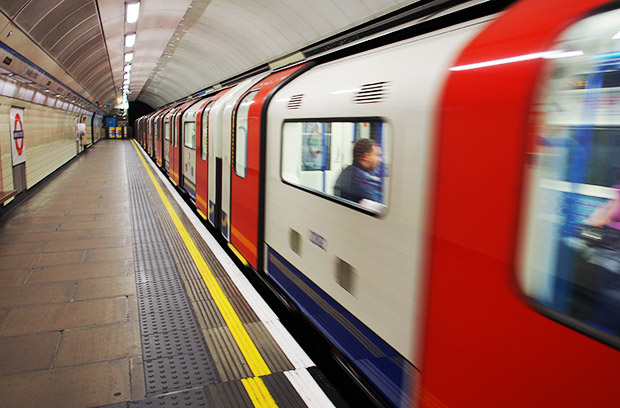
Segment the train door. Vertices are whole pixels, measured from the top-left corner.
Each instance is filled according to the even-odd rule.
[[[196,201],[196,207],[198,212],[204,219],[208,218],[207,214],[209,213],[207,201],[208,191],[207,193],[208,177],[208,157],[211,152],[208,150],[209,130],[209,115],[215,101],[227,91],[221,91],[220,93],[207,99],[203,102],[198,110],[196,118]]]
[[[196,202],[196,144],[197,140],[196,136],[197,124],[196,117],[201,104],[199,101],[195,101],[193,104],[189,105],[185,111],[181,116],[181,133],[182,137],[181,150],[181,167],[180,184],[182,189],[187,192],[193,201]]]
[[[170,109],[164,116],[162,119],[163,129],[163,169],[166,174],[169,174],[170,162],[170,152],[171,136],[170,134],[172,118],[173,109]]]
[[[172,114],[170,120],[170,134],[169,155],[168,159],[169,163],[169,167],[168,176],[169,178],[175,186],[178,186],[179,178],[178,180],[179,174],[179,143],[178,139],[179,127],[177,120],[177,116],[180,108],[176,108],[172,110]]]
[[[231,176],[233,169],[231,164],[232,140],[232,118],[234,107],[238,104],[240,99],[251,86],[268,74],[265,73],[246,80],[239,84],[229,93],[230,97],[226,98],[226,102],[221,111],[221,127],[222,131],[221,144],[221,161],[222,165],[221,178],[221,205],[219,206],[220,216],[220,231],[223,237],[230,242],[229,214],[230,216]]]
[[[264,158],[260,156],[262,148],[261,139],[261,124],[263,107],[267,104],[274,88],[283,83],[293,74],[301,69],[304,65],[299,65],[270,75],[252,87],[244,95],[237,104],[233,114],[232,133],[231,170],[231,198],[229,222],[230,226],[230,242],[237,252],[254,268],[258,271],[258,264],[259,230],[261,178]]]
[[[170,166],[169,177],[175,186],[179,186],[182,171],[181,164],[181,146],[183,143],[183,130],[181,126],[182,117],[185,110],[195,101],[189,101],[184,103],[176,109],[174,111],[171,122],[171,139],[169,156]]]
[[[155,139],[155,149],[156,161],[159,167],[163,167],[164,155],[164,144],[165,140],[164,135],[164,118],[171,108],[168,108],[158,113],[154,121],[154,126],[153,131]]]

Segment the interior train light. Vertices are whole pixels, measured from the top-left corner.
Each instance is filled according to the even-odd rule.
[[[573,51],[567,52],[560,50],[553,50],[555,51],[550,51],[527,54],[518,56],[488,61],[483,62],[452,67],[449,71],[459,71],[475,69],[499,65],[542,58],[550,59],[563,58],[581,55],[583,55],[583,51]]]
[[[126,8],[126,19],[127,23],[136,23],[138,19],[139,15],[140,6],[140,2],[135,2],[131,3],[127,3]]]
[[[136,38],[136,34],[134,33],[130,34],[125,35],[125,46],[128,47],[133,47],[135,44]]]
[[[125,62],[127,62],[127,63],[132,61],[133,59],[133,52],[129,52],[131,53],[125,53]]]
[[[616,33],[612,38],[613,39],[620,39],[620,31]]]

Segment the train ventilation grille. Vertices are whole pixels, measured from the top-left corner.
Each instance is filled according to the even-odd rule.
[[[389,83],[384,81],[385,82],[380,82],[368,84],[363,85],[358,93],[354,96],[354,103],[361,104],[378,103],[383,101],[387,96],[389,88]]]
[[[335,272],[335,278],[337,283],[348,292],[354,296],[356,295],[357,283],[357,275],[354,268],[349,264],[340,258],[336,257]]]
[[[289,244],[292,251],[301,256],[301,249],[302,251],[301,242],[302,242],[301,235],[300,233],[294,230],[289,228]]]
[[[290,99],[287,106],[288,109],[299,109],[301,106],[302,101],[304,96],[304,94],[300,94],[296,95],[292,95]]]

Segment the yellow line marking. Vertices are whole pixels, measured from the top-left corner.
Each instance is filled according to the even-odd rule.
[[[242,379],[241,381],[245,388],[247,393],[255,407],[277,407],[277,405],[261,378],[249,378],[247,379]]]
[[[256,246],[244,235],[238,230],[233,226],[231,224],[231,231],[234,236],[238,239],[249,249],[252,254],[256,256],[257,252]]]
[[[228,243],[229,248],[233,251],[233,252],[240,260],[245,266],[248,266],[249,263],[247,261],[235,247],[230,243]]]
[[[254,376],[262,376],[271,374],[270,370],[241,322],[239,318],[201,254],[167,198],[165,194],[133,140],[132,141],[134,147],[169,214],[199,271],[209,291],[248,364]]]

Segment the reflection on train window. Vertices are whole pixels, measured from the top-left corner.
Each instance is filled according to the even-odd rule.
[[[195,149],[196,145],[196,126],[195,122],[185,122],[184,125],[184,130],[183,134],[185,147],[192,149]]]
[[[170,134],[169,136],[170,131],[169,126],[169,121],[165,121],[167,122],[164,122],[164,138],[165,140],[169,140],[170,138]]]
[[[248,117],[249,115],[249,109],[258,91],[257,90],[247,94],[240,103],[237,109],[235,119],[235,133],[234,150],[235,174],[243,178],[246,176],[247,158]]]
[[[202,116],[201,151],[201,160],[207,160],[208,138],[208,128],[209,120],[208,120],[210,108],[213,102],[211,100],[207,106],[204,111]]]
[[[390,126],[382,121],[305,121],[285,122],[283,128],[281,174],[283,180],[291,184],[339,199],[344,202],[378,213],[383,212],[387,204],[389,154]]]
[[[520,284],[526,294],[540,303],[569,317],[566,322],[577,321],[590,327],[590,334],[608,339],[620,335],[620,65],[617,51],[620,47],[619,31],[620,12],[615,10],[589,17],[569,28],[558,41],[546,63],[546,75],[541,99],[536,107],[537,137],[535,151],[531,153],[529,196],[522,245]]]

